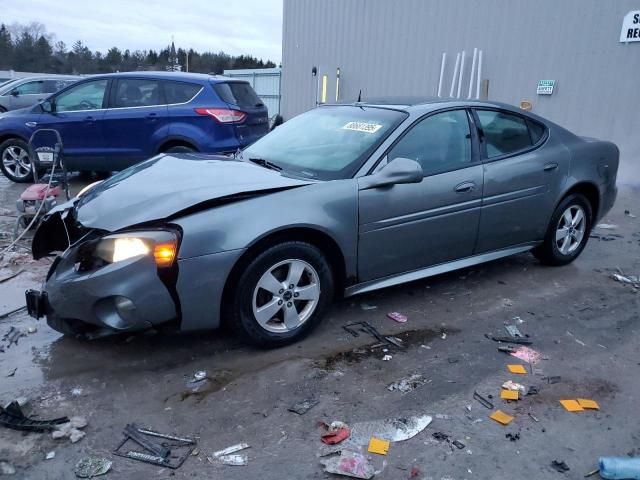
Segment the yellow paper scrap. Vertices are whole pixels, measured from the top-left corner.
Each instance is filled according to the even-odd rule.
[[[375,437],[371,437],[368,447],[368,452],[377,454],[382,455],[387,455],[389,449],[390,443],[389,441],[381,439]]]
[[[577,399],[578,404],[584,409],[592,409],[599,410],[599,405],[596,401],[588,399],[579,399],[581,398]]]
[[[524,366],[523,365],[515,364],[506,365],[511,374],[512,373],[517,374],[526,374],[527,372]]]
[[[508,400],[519,400],[519,392],[517,391],[502,389],[501,392],[501,399]]]
[[[584,410],[582,406],[578,403],[578,401],[570,399],[571,400],[560,400],[560,402],[565,409],[570,412],[580,412]]]
[[[501,424],[506,426],[507,425],[515,418],[505,413],[500,410],[496,410],[490,417],[492,419]]]

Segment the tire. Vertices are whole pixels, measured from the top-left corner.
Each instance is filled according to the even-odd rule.
[[[174,146],[167,149],[162,153],[192,153],[197,151],[193,148],[188,146],[182,145],[177,145],[179,146]]]
[[[1,106],[0,107],[0,114],[2,113],[6,113],[7,111],[7,109]]]
[[[28,149],[28,143],[18,138],[11,138],[0,144],[0,169],[5,176],[10,180],[16,183],[28,183],[33,181],[32,164],[29,158]]]
[[[273,348],[287,345],[304,337],[320,322],[332,300],[334,292],[334,279],[330,265],[323,253],[313,245],[303,242],[293,241],[279,244],[266,249],[251,260],[240,276],[229,307],[232,328],[239,337],[246,342],[264,348]],[[286,282],[293,272],[302,272],[297,281],[293,280],[294,288],[287,288]],[[260,321],[258,312],[263,312]],[[285,317],[290,324],[286,326]]]
[[[592,226],[593,217],[591,204],[583,194],[571,194],[562,200],[553,213],[543,243],[532,251],[534,255],[544,265],[559,266],[569,264],[580,255],[587,243]],[[582,216],[581,221],[575,218]]]

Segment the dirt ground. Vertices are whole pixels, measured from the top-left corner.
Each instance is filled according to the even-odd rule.
[[[348,423],[425,414],[434,416],[432,424],[412,439],[392,444],[387,456],[370,454],[379,479],[577,479],[596,468],[598,456],[640,455],[640,428],[638,409],[640,401],[640,292],[611,278],[617,267],[629,274],[640,275],[640,186],[622,185],[616,206],[603,222],[618,225],[614,230],[595,230],[611,240],[592,238],[579,260],[563,268],[542,267],[529,253],[338,302],[322,325],[310,337],[294,345],[274,351],[261,351],[246,347],[223,332],[206,332],[190,335],[143,334],[86,341],[64,337],[22,312],[0,317],[0,339],[12,326],[23,330],[38,327],[0,354],[0,404],[26,396],[25,413],[41,418],[80,415],[87,417],[86,436],[75,444],[40,433],[24,433],[0,427],[0,460],[16,468],[12,478],[71,480],[75,463],[85,455],[105,456],[114,462],[106,478],[123,479],[170,478],[295,479],[338,478],[323,472],[318,453],[321,447],[319,422],[343,421]],[[162,432],[198,439],[197,453],[175,471],[112,455],[126,424],[134,422]],[[0,280],[22,269],[20,275],[0,283],[0,314],[22,306],[24,289],[43,280],[49,261],[30,262],[27,255],[16,254],[2,261]],[[513,323],[533,341],[532,347],[543,355],[533,374],[511,375],[506,366],[521,361],[497,350],[498,344],[484,334],[507,335],[504,323]],[[355,338],[341,327],[354,321],[366,321],[385,334],[401,338],[404,348],[371,348],[378,341],[363,333]],[[224,466],[207,461],[212,452],[240,442],[248,443],[248,466]],[[15,199],[23,188],[0,179],[0,232],[10,231]],[[510,379],[539,389],[539,393],[512,403],[499,399],[501,383]],[[488,418],[492,412],[473,399],[474,390],[491,397],[496,407],[516,418],[505,427]],[[407,393],[387,390],[388,384],[414,373],[423,375],[426,383]],[[560,404],[559,399],[596,399],[601,409],[569,414]],[[311,398],[319,403],[302,416],[288,410],[294,403]],[[465,445],[461,450],[432,436],[440,431]],[[409,316],[405,325],[391,321],[385,315],[393,310]],[[571,470],[560,474],[550,467],[552,460],[565,461]],[[197,371],[206,370],[208,379],[197,385],[188,383]],[[551,385],[545,377],[560,376],[560,381]],[[44,459],[49,451],[55,451],[54,459]],[[7,235],[1,235],[0,244],[8,243]],[[520,435],[512,442],[506,434]],[[625,215],[627,208],[639,218]]]

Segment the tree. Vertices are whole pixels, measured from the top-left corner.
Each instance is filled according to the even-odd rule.
[[[13,62],[13,46],[10,33],[4,24],[0,24],[0,69],[8,69],[12,68]]]
[[[141,70],[166,70],[169,65],[180,65],[184,70],[187,58],[187,51],[182,48],[176,49],[173,43],[162,50],[136,51],[122,50],[114,46],[105,53],[93,52],[80,40],[76,41],[69,52],[65,43],[61,41],[56,42],[53,34],[47,32],[44,24],[37,22],[26,24],[13,23],[9,26],[0,23],[0,69],[9,69],[45,73],[73,73],[86,74]],[[207,73],[222,74],[225,69],[236,68],[250,68],[273,67],[274,63],[270,61],[265,62],[250,55],[232,56],[224,52],[200,52],[188,49],[189,71]]]

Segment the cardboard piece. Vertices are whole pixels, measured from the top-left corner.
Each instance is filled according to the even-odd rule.
[[[385,440],[374,437],[371,437],[368,447],[368,452],[377,454],[382,455],[387,455],[390,445],[390,441]]]
[[[497,411],[493,412],[490,418],[501,424],[506,426],[507,425],[515,418],[505,413],[500,410],[495,410]]]
[[[578,403],[578,401],[571,399],[567,399],[569,400],[560,400],[560,402],[565,409],[570,412],[580,412],[584,411],[583,407]]]
[[[507,365],[507,367],[510,373],[517,374],[526,374],[527,372],[524,366],[523,365],[515,364],[509,364],[511,365]]]
[[[581,398],[577,399],[578,404],[584,409],[591,409],[598,410],[600,409],[599,405],[596,401],[588,399],[579,399]]]
[[[506,400],[519,400],[519,392],[516,390],[501,389],[501,399]]]

